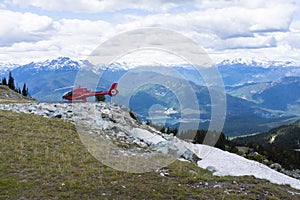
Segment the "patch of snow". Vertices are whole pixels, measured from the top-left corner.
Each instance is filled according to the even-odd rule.
[[[248,100],[246,95],[243,95],[241,96],[238,97],[245,100]]]
[[[196,144],[194,148],[195,152],[198,157],[202,158],[202,160],[197,162],[198,166],[205,169],[209,167],[213,167],[217,170],[212,174],[222,176],[230,175],[228,176],[255,176],[256,178],[269,180],[271,182],[277,184],[289,184],[292,188],[300,189],[300,181],[278,172],[258,162],[251,160],[245,158],[232,153],[227,152],[213,147],[204,145]]]
[[[273,135],[270,140],[269,143],[272,144],[275,140],[277,136],[278,135]]]
[[[177,114],[178,112],[172,108],[169,108],[165,110],[164,113],[164,114],[169,115],[173,114]]]
[[[165,96],[167,94],[165,92],[157,91],[154,93],[156,96]]]

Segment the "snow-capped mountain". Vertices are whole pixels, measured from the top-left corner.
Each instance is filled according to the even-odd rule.
[[[225,127],[226,132],[234,135],[268,130],[265,124],[273,122],[268,118],[276,118],[277,122],[281,122],[287,119],[280,118],[298,114],[299,107],[298,94],[295,90],[299,90],[297,83],[291,83],[291,80],[285,77],[300,77],[300,67],[293,66],[297,64],[293,62],[262,61],[253,59],[251,60],[235,59],[237,60],[225,60],[217,65],[227,91],[227,117],[233,117],[232,120],[240,119],[247,120],[249,115],[256,118],[256,122],[248,126],[241,126],[239,130],[233,130],[234,124],[227,123]],[[85,78],[86,82],[92,83],[94,79],[98,81],[97,90],[105,90],[114,82],[119,82],[120,78],[128,72],[134,72],[135,76],[140,76],[141,74],[136,73],[134,66],[127,62],[118,62],[103,66],[94,66],[88,60],[75,61],[66,57],[59,57],[59,58],[42,62],[32,62],[28,64],[20,66],[15,65],[10,68],[17,84],[20,86],[24,83],[28,86],[30,95],[39,100],[50,101],[61,101],[62,94],[69,90],[69,86],[75,86],[90,87],[83,85],[78,85],[74,84],[79,70],[84,69],[90,69],[90,75]],[[176,96],[172,95],[161,96],[165,91],[158,86],[150,86],[151,90],[143,91],[132,96],[130,103],[132,109],[140,115],[147,114],[152,105],[156,104],[163,105],[165,109],[172,108],[176,109]],[[181,64],[179,65],[171,64],[166,67],[171,67],[179,73],[186,80],[191,83],[199,101],[199,105],[204,108],[200,116],[209,118],[210,114],[210,97],[207,91],[205,83],[197,71],[188,64]],[[149,72],[147,77],[156,77],[160,70]],[[294,94],[290,98],[287,98],[288,93]],[[165,79],[169,78],[173,74],[168,74]],[[285,95],[280,95],[282,91],[286,91]],[[99,72],[101,72],[101,80],[99,81]],[[178,118],[178,113],[173,115]],[[57,90],[61,88],[66,88],[62,90]]]
[[[0,76],[4,76],[6,74],[10,71],[18,67],[19,67],[21,66],[17,64],[13,64],[7,63],[9,64],[4,63],[0,63]]]
[[[291,67],[300,66],[300,64],[299,62],[291,61],[272,61],[264,59],[254,59],[256,58],[249,59],[241,58],[237,58],[232,60],[228,59],[224,60],[217,64],[219,66],[225,66],[236,65],[240,66],[257,67],[262,67],[266,68],[271,67]]]
[[[57,88],[66,87],[74,84],[74,82],[77,72],[81,69],[91,69],[92,73],[96,76],[101,73],[103,76],[104,86],[111,84],[106,82],[116,81],[128,71],[134,69],[135,65],[129,62],[117,62],[102,66],[95,66],[86,60],[75,61],[67,57],[60,57],[55,59],[42,62],[32,62],[26,65],[0,64],[0,76],[4,77],[8,75],[8,71],[12,71],[13,75],[15,78],[16,82],[20,84],[27,83],[33,96],[39,93],[37,97],[44,96],[43,90],[49,93],[49,90],[53,90]],[[233,60],[225,60],[217,64],[225,86],[229,87],[231,94],[236,94],[231,90],[241,86],[249,84],[274,82],[283,78],[292,76],[300,77],[300,65],[294,62],[289,62],[273,61],[253,59],[235,59]],[[179,65],[171,64],[166,67],[171,67],[187,80],[195,83],[198,85],[205,85],[205,83],[199,74],[200,73],[189,64],[180,63]],[[253,91],[259,91],[256,87]]]
[[[276,65],[268,65],[269,67],[262,66],[256,63],[252,63],[252,65],[247,65],[250,63],[244,64],[239,62],[227,63],[226,62],[217,65],[223,80],[225,86],[229,86],[230,87],[234,86],[238,86],[251,83],[257,83],[272,82],[282,78],[292,76],[296,76],[300,77],[300,65],[296,66]]]
[[[51,60],[47,60],[42,62],[32,62],[28,64],[24,65],[14,69],[14,71],[28,71],[32,70],[39,71],[46,71],[65,70],[78,70],[84,66],[86,65],[87,61],[74,61],[67,57],[59,57],[59,58]]]
[[[145,63],[141,65],[134,63],[124,61],[122,62],[115,62],[108,65],[99,66],[95,66],[87,60],[73,60],[67,57],[59,57],[55,59],[37,62],[32,62],[24,65],[0,63],[0,75],[5,73],[10,70],[22,72],[31,70],[40,71],[71,70],[77,70],[85,68],[89,68],[96,71],[100,68],[102,69],[114,71],[121,70],[129,70],[141,66],[164,67],[168,67],[175,68],[183,72],[183,70],[192,71],[196,69],[189,63],[167,64],[154,63],[153,65]],[[248,70],[244,68],[252,67],[249,70],[255,73],[262,73],[266,71],[276,71],[276,67],[277,68],[286,72],[283,74],[287,76],[293,72],[295,76],[294,72],[299,73],[300,69],[298,66],[300,66],[300,63],[295,62],[291,61],[273,61],[258,59],[246,59],[239,58],[231,60],[228,59],[216,64],[221,72],[235,71],[232,69],[239,70]],[[287,69],[281,69],[283,68],[289,68]]]

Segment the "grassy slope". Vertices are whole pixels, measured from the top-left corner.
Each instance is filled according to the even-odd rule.
[[[12,90],[7,86],[3,85],[0,85],[0,103],[6,103],[4,104],[11,103],[23,103],[35,101],[36,100],[30,97],[25,97],[18,93]]]
[[[114,170],[100,163],[89,154],[82,144],[73,125],[58,119],[48,119],[37,116],[25,114],[19,114],[8,111],[0,111],[0,199],[60,199],[64,198],[71,199],[296,199],[300,196],[292,196],[288,191],[296,191],[288,187],[275,185],[263,180],[258,180],[251,177],[213,177],[210,172],[201,169],[189,163],[177,161],[166,168],[170,171],[170,176],[162,177],[157,172],[138,174],[131,174]]]
[[[32,98],[23,96],[20,94],[12,90],[7,86],[3,85],[0,85],[0,99],[17,100],[25,100],[23,101],[27,100],[30,101],[28,100],[33,100]]]

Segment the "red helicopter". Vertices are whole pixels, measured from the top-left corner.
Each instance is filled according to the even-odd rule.
[[[67,92],[61,97],[64,99],[66,99],[72,101],[77,100],[81,100],[84,104],[87,100],[87,97],[102,95],[116,96],[118,93],[117,87],[118,83],[113,83],[108,91],[99,91],[93,92],[89,90],[86,88],[77,88],[68,92]]]

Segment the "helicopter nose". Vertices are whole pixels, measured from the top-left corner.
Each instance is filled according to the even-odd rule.
[[[67,95],[63,95],[62,98],[63,99],[64,99],[68,100],[68,96]]]

